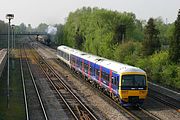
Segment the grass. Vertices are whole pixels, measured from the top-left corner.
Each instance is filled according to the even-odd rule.
[[[10,93],[9,108],[7,108],[7,95],[6,97],[7,89],[7,67],[5,71],[3,71],[3,75],[0,80],[0,120],[24,120],[25,118],[25,112],[23,96],[23,92],[22,88],[21,77],[19,59],[14,59],[15,67],[16,68],[12,69],[11,60],[10,63]]]

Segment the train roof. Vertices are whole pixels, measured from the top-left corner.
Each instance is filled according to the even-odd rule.
[[[124,64],[114,61],[101,57],[89,54],[85,54],[87,55],[83,55],[81,56],[82,58],[94,63],[98,64],[99,65],[112,70],[118,72],[122,73],[123,72],[139,72],[144,73],[146,72],[141,69],[133,66],[132,66],[125,64]]]
[[[63,45],[61,46],[60,46],[56,49],[61,50],[69,54],[75,54],[73,55],[77,54],[81,54],[82,52],[78,50],[71,48]]]
[[[97,64],[109,69],[110,69],[119,73],[128,72],[137,72],[144,73],[146,72],[141,69],[133,66],[132,66],[125,64],[124,64],[114,61],[106,59],[105,60],[101,60],[97,62]]]

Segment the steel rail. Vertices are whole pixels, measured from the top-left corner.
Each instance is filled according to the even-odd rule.
[[[19,51],[20,57],[20,67],[21,73],[21,77],[23,88],[23,93],[25,106],[26,118],[26,120],[30,120],[29,119],[28,106],[26,93],[26,89],[24,77],[24,73],[22,65],[22,54],[21,47]]]
[[[109,103],[114,105],[125,112],[134,119],[137,120],[146,119],[146,118],[139,116],[135,113],[133,113],[133,111],[126,108],[122,106],[113,100],[108,96],[103,93],[104,92],[99,92],[99,89],[97,88],[94,89],[94,88],[89,82],[83,81],[81,77],[77,76],[77,74],[73,73],[69,68],[60,62],[56,59],[55,59],[57,63],[61,63],[60,64],[71,72],[73,76],[77,78],[78,79],[82,80],[84,84],[85,84],[91,87],[91,89],[97,93],[99,95],[100,95],[108,101]],[[158,120],[160,120],[160,118],[156,116],[144,109],[140,107],[138,107],[139,111],[135,111],[140,113],[138,114],[141,114],[140,112],[142,112],[142,114],[145,114],[150,117],[149,118],[149,119]]]
[[[153,94],[152,96],[152,93],[148,95],[150,96],[148,97],[150,97],[162,103],[163,103],[168,106],[178,111],[179,113],[180,107],[180,103],[179,105],[180,101],[178,101],[178,100],[168,96],[164,94],[160,93],[157,91],[150,89],[149,88],[150,92],[151,92],[158,94],[159,95],[155,95]]]
[[[42,100],[42,98],[41,97],[38,89],[33,75],[31,70],[29,62],[27,58],[27,55],[24,47],[24,52],[26,57],[26,61],[30,75],[32,79],[33,83],[34,86],[37,94],[38,98],[39,101],[43,112],[43,114],[45,118],[45,120],[48,120],[47,114],[43,103]]]
[[[49,81],[58,94],[65,104],[74,117],[76,120],[78,120],[78,117],[77,116],[73,111],[68,103],[62,95],[58,90],[55,85],[52,81],[51,79],[47,74],[41,64],[38,65],[42,68],[41,69],[46,76]]]
[[[56,77],[59,81],[65,88],[67,90],[69,90],[67,91],[71,93],[72,96],[73,94],[73,96],[80,104],[90,115],[94,120],[97,120],[97,117],[84,105],[81,101],[72,91],[62,80],[62,77],[60,77],[53,67],[48,64],[38,52],[34,50],[41,59],[42,61],[40,62],[43,62]],[[31,47],[33,48],[32,45]]]

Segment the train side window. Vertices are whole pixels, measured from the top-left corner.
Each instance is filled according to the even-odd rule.
[[[62,57],[65,58],[64,53],[63,51],[62,53]]]
[[[82,61],[80,59],[80,69],[82,66]]]
[[[81,59],[81,67],[83,67],[83,61]]]
[[[67,54],[65,52],[65,58],[67,61]]]
[[[106,72],[102,72],[102,78],[107,81],[109,81],[109,76]]]
[[[99,76],[99,70],[97,69],[95,69],[96,76]]]
[[[106,74],[106,80],[109,81],[109,74]]]
[[[118,80],[119,80],[118,77],[119,79],[118,75],[117,77],[112,76],[112,84],[116,85],[117,87],[119,83]]]
[[[88,72],[88,64],[84,63],[84,69],[87,74]]]
[[[68,54],[66,52],[66,60],[68,60]]]
[[[58,55],[60,55],[60,50],[58,50]]]
[[[116,79],[116,85],[119,86],[119,76],[117,76]]]
[[[78,67],[81,67],[81,63],[78,57]]]
[[[67,54],[67,59],[69,62],[69,54]]]
[[[64,51],[64,57],[66,60],[66,53]]]
[[[105,79],[105,74],[106,73],[102,72],[102,79],[106,80]]]
[[[91,75],[95,76],[94,75],[94,70],[93,66],[90,66],[90,71]]]
[[[77,57],[77,62],[79,68],[80,64],[79,59]]]
[[[60,55],[62,58],[62,51],[60,49]]]
[[[117,81],[116,76],[114,79],[114,85],[116,85]]]
[[[116,79],[113,75],[112,78],[112,84],[116,85],[115,82],[116,84]]]
[[[63,57],[63,52],[61,50],[61,57]]]

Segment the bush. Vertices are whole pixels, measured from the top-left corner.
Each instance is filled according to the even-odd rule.
[[[180,67],[179,67],[176,65],[172,64],[167,66],[166,67],[162,72],[161,74],[163,82],[162,80],[163,85],[164,84],[170,86],[174,88],[180,89]]]
[[[153,55],[149,57],[149,59],[151,63],[150,70],[151,68],[151,73],[152,77],[151,75],[152,80],[158,83],[161,83],[162,79],[161,72],[163,72],[163,69],[165,69],[169,63],[168,54],[168,52],[166,51],[161,51],[161,52],[153,54]]]
[[[115,47],[114,58],[116,61],[117,61],[131,65],[135,65],[136,61],[140,58],[141,49],[142,47],[141,43],[137,42],[129,41],[123,44],[120,44],[116,49]]]
[[[135,64],[135,66],[140,68],[144,70],[144,72],[145,70],[148,76],[148,80],[149,80],[153,79],[151,78],[152,74],[151,67],[151,63],[149,59],[150,58],[141,58],[140,60],[139,58]]]

